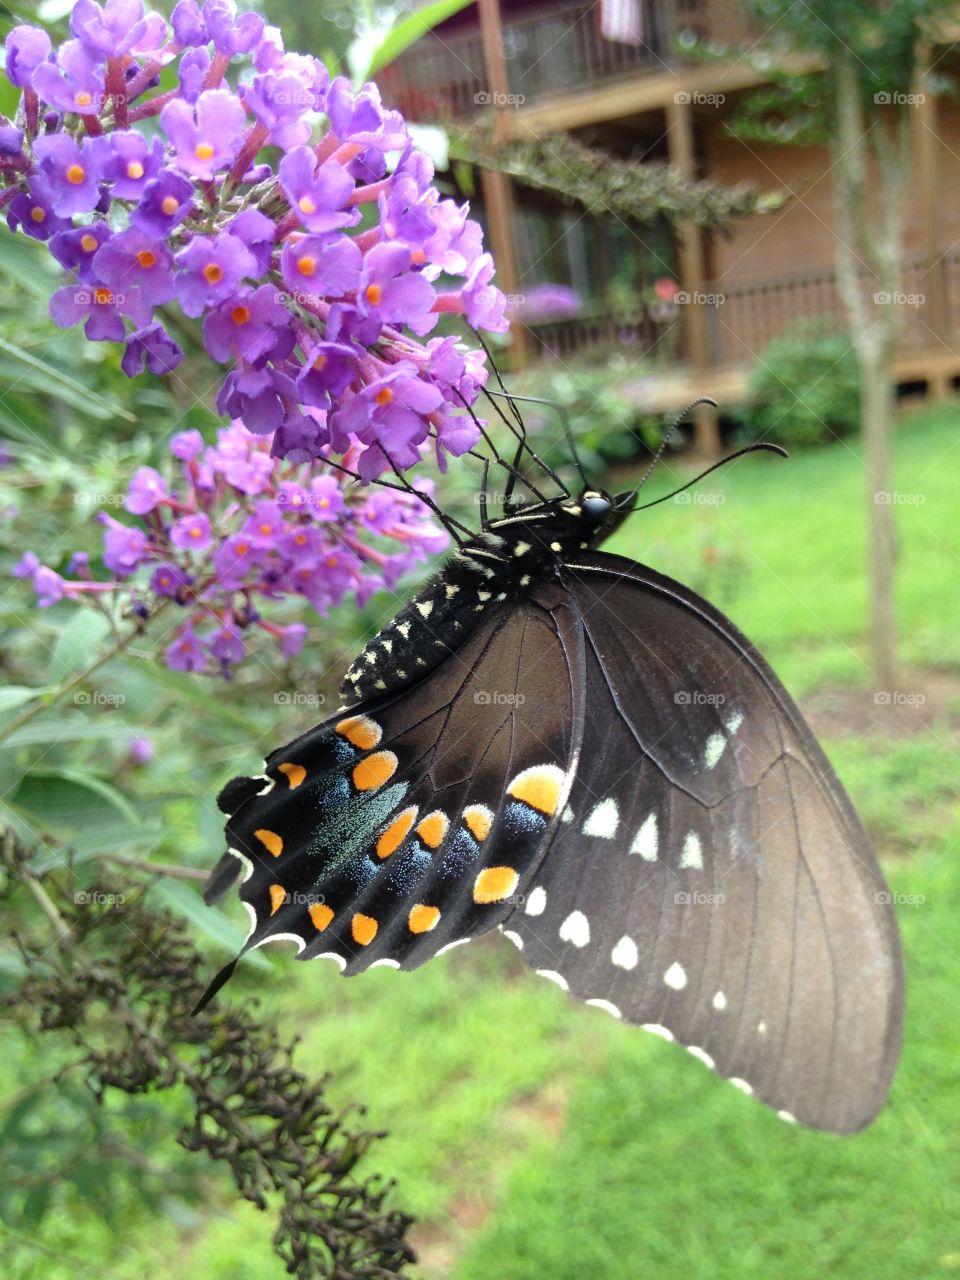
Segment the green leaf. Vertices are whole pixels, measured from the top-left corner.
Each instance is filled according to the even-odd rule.
[[[27,373],[31,374],[30,383],[48,395],[52,395],[100,420],[112,420],[119,418],[129,422],[135,421],[135,416],[118,403],[92,391],[74,378],[47,362],[39,359],[20,347],[0,338],[0,350],[10,356],[16,364],[23,367],[18,376],[18,381],[23,381]]]
[[[188,705],[204,710],[219,719],[227,721],[259,736],[261,731],[250,716],[230,703],[224,696],[216,697],[203,691],[198,680],[171,669],[159,661],[150,668],[151,678],[158,684],[177,694]]]
[[[61,631],[55,643],[49,670],[50,676],[58,682],[64,681],[75,675],[96,659],[101,644],[109,629],[108,621],[100,614],[85,610],[75,614]]]
[[[81,720],[53,720],[41,718],[10,734],[0,742],[0,750],[31,745],[54,745],[70,742],[105,740],[112,741],[128,739],[136,732],[129,724],[114,721],[110,723],[93,723]]]
[[[200,895],[180,880],[164,878],[151,888],[147,896],[147,901],[157,902],[177,912],[203,931],[209,938],[234,955],[238,953],[244,944],[245,936],[222,912],[205,904]],[[254,968],[270,971],[269,961],[257,951],[251,951],[246,958]]]
[[[34,688],[23,686],[10,686],[0,689],[0,712],[8,711],[25,703],[41,697],[52,691],[54,686],[49,686]]]
[[[32,768],[17,793],[17,803],[22,803],[21,792],[25,786],[49,781],[64,783],[88,793],[96,797],[122,815],[131,826],[142,826],[140,815],[128,799],[116,788],[99,775],[83,770],[65,767],[61,768]]]
[[[364,81],[398,57],[412,44],[448,18],[464,9],[473,0],[432,0],[434,1],[410,13],[394,25],[379,45],[370,52],[366,68],[361,77]]]

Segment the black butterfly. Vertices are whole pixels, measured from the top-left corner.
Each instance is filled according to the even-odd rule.
[[[229,852],[211,877],[206,898],[219,898],[242,868],[241,895],[253,923],[244,951],[280,937],[296,942],[300,958],[331,957],[348,976],[377,965],[409,969],[498,925],[534,970],[588,1003],[673,1041],[790,1120],[844,1133],[868,1124],[886,1098],[898,1055],[902,1017],[902,960],[891,899],[862,827],[841,785],[789,696],[757,651],[722,614],[685,587],[639,564],[596,550],[636,505],[636,491],[616,496],[590,488],[519,506],[508,494],[502,518],[488,519],[429,583],[366,647],[346,674],[342,710],[268,758],[262,776],[232,780],[221,794]],[[203,1002],[231,975],[232,964],[217,977]]]

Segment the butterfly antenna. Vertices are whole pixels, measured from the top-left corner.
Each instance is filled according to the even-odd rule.
[[[383,450],[384,455],[401,482],[396,483],[374,476],[370,482],[384,488],[404,493],[417,498],[429,508],[458,545],[462,546],[466,540],[470,540],[475,535],[469,528],[444,512],[430,495],[423,493],[412,485]],[[337,470],[355,480],[362,486],[365,482],[361,474],[326,456],[323,460]]]
[[[517,458],[513,465],[500,456],[483,423],[461,393],[457,391],[460,399],[488,447],[495,461],[504,469],[514,482],[522,483],[541,503],[549,500],[519,471],[519,461],[522,451],[526,447],[525,441],[517,436],[513,426],[503,414],[498,405],[494,404],[495,409],[519,443]],[[467,451],[469,456],[484,461],[484,456],[472,449]]]
[[[487,395],[498,397],[503,395],[512,402],[517,401],[542,405],[551,409],[557,414],[563,424],[566,439],[576,468],[585,488],[590,486],[577,450],[573,431],[569,416],[563,406],[558,402],[546,398],[493,391],[487,391]]]
[[[757,442],[744,447],[710,466],[693,479],[673,491],[662,497],[638,507],[633,505],[630,512],[641,511],[671,499],[699,482],[712,472],[752,452],[761,451],[771,452],[785,458],[789,457],[787,451],[778,445],[765,442]],[[628,496],[634,499],[640,486]]]
[[[663,436],[654,456],[641,477],[633,493],[634,498],[644,484],[653,470],[662,457],[673,435],[691,412],[701,405],[706,404],[717,409],[718,403],[709,397],[699,397],[692,402],[679,413]]]

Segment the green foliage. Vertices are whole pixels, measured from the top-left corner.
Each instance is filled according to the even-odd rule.
[[[821,444],[857,433],[860,420],[860,384],[856,353],[848,337],[825,329],[822,322],[800,322],[763,348],[750,377],[747,402],[738,412],[743,440],[749,441],[763,440],[791,447]]]
[[[662,218],[675,225],[691,220],[706,228],[718,229],[739,215],[771,213],[783,206],[786,192],[762,192],[750,183],[729,187],[710,181],[689,179],[669,166],[621,159],[599,148],[587,146],[569,134],[556,134],[541,138],[526,136],[495,143],[488,122],[483,122],[451,140],[450,156],[506,173],[524,185],[549,192],[568,203],[578,204],[589,212],[643,226],[652,225]]]

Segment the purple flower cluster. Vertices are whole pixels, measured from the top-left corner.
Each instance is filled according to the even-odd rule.
[[[31,580],[41,608],[65,599],[102,601],[110,595],[131,615],[146,618],[164,601],[181,610],[166,648],[166,661],[173,669],[227,675],[246,654],[251,631],[270,634],[286,658],[298,653],[307,631],[303,623],[276,621],[286,599],[302,597],[321,615],[350,593],[362,604],[375,590],[394,587],[401,575],[414,564],[446,549],[449,536],[433,522],[428,506],[415,495],[385,488],[363,489],[320,464],[298,465],[271,457],[268,441],[237,422],[219,431],[216,446],[205,446],[198,430],[188,430],[171,439],[171,452],[180,472],[176,481],[147,465],[136,470],[123,503],[136,522],[125,523],[102,511],[98,517],[103,527],[103,563],[112,578],[95,581],[86,554],[76,553],[62,576],[28,551],[14,570],[16,576]],[[355,467],[362,446],[350,445],[344,465]]]
[[[237,14],[232,0],[179,0],[170,19],[144,12],[142,0],[77,0],[71,15],[71,38],[55,50],[43,29],[15,26],[5,41],[6,76],[22,93],[16,122],[0,119],[0,201],[10,227],[44,242],[75,278],[52,297],[51,314],[57,326],[83,324],[88,339],[124,342],[124,372],[169,373],[183,356],[157,309],[176,305],[189,317],[202,318],[205,344],[215,362],[230,366],[216,400],[220,411],[270,439],[274,456],[299,461],[353,449],[363,478],[415,463],[424,447],[459,456],[476,441],[480,429],[469,412],[487,376],[482,353],[449,336],[430,336],[443,313],[460,314],[476,329],[505,330],[504,297],[492,284],[494,266],[467,206],[439,197],[430,160],[413,148],[402,116],[384,107],[373,83],[356,92],[314,57],[284,51],[281,35],[254,12]],[[160,94],[159,73],[175,67],[177,88]],[[281,153],[276,166],[259,158],[266,145]],[[157,117],[161,137],[136,126]]]

